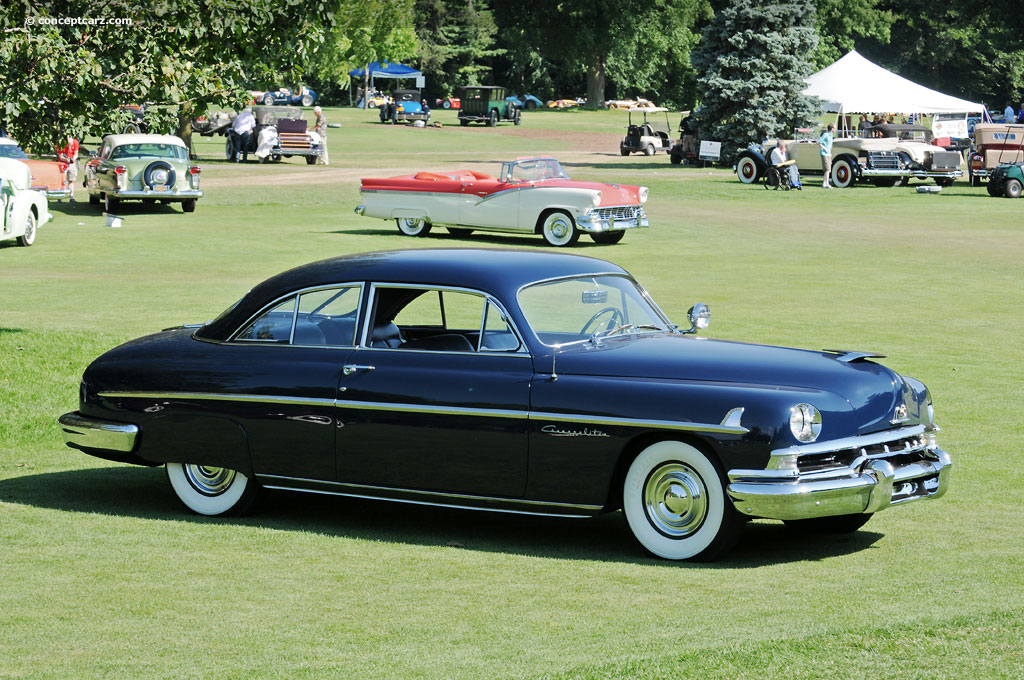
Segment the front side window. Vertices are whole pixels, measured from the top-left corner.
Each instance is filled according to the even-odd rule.
[[[268,309],[239,332],[234,339],[239,341],[308,346],[354,346],[361,288],[358,284],[317,289],[291,296]]]
[[[521,290],[518,297],[521,309],[541,342],[550,345],[612,335],[642,332],[672,331],[671,325],[632,279],[617,275],[599,275],[578,277],[534,284]]]
[[[497,305],[483,294],[469,291],[400,287],[377,287],[373,317],[367,342],[370,347],[410,350],[448,352],[514,352],[520,349],[521,343]]]

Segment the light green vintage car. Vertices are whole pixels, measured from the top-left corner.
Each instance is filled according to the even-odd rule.
[[[141,200],[147,204],[180,202],[184,212],[194,212],[197,200],[204,194],[199,190],[201,168],[190,162],[187,146],[180,138],[170,135],[142,134],[115,134],[104,137],[101,147],[95,157],[87,163],[85,185],[89,193],[90,204],[98,204],[103,201],[107,212],[114,212],[123,200]]]

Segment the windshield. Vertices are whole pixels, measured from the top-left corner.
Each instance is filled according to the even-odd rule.
[[[549,158],[521,160],[503,164],[502,177],[506,182],[523,182],[550,179],[569,179],[567,174],[557,160]]]
[[[598,275],[577,277],[530,285],[519,292],[518,299],[523,313],[540,341],[547,345],[552,345],[575,341],[641,333],[673,331],[673,327],[635,281],[624,275]]]
[[[24,151],[16,144],[0,144],[0,158],[24,159],[28,158]]]
[[[165,158],[183,161],[187,160],[187,153],[185,147],[176,145],[155,143],[138,143],[136,144],[122,144],[112,150],[110,160],[120,159],[150,157]]]

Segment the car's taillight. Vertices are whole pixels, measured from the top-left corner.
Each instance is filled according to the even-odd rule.
[[[127,170],[125,166],[117,166],[115,169],[115,173],[118,175],[125,175]]]
[[[193,189],[198,189],[199,185],[201,169],[199,166],[191,166],[188,171],[191,178]]]
[[[124,190],[127,186],[127,175],[126,177],[127,169],[125,166],[116,166],[114,170],[117,184],[119,189]]]

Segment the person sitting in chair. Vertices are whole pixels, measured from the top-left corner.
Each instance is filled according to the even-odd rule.
[[[782,172],[787,172],[790,182],[791,187],[799,190],[803,187],[800,182],[799,173],[795,161],[787,161],[787,147],[785,141],[779,140],[770,155],[770,163]]]

